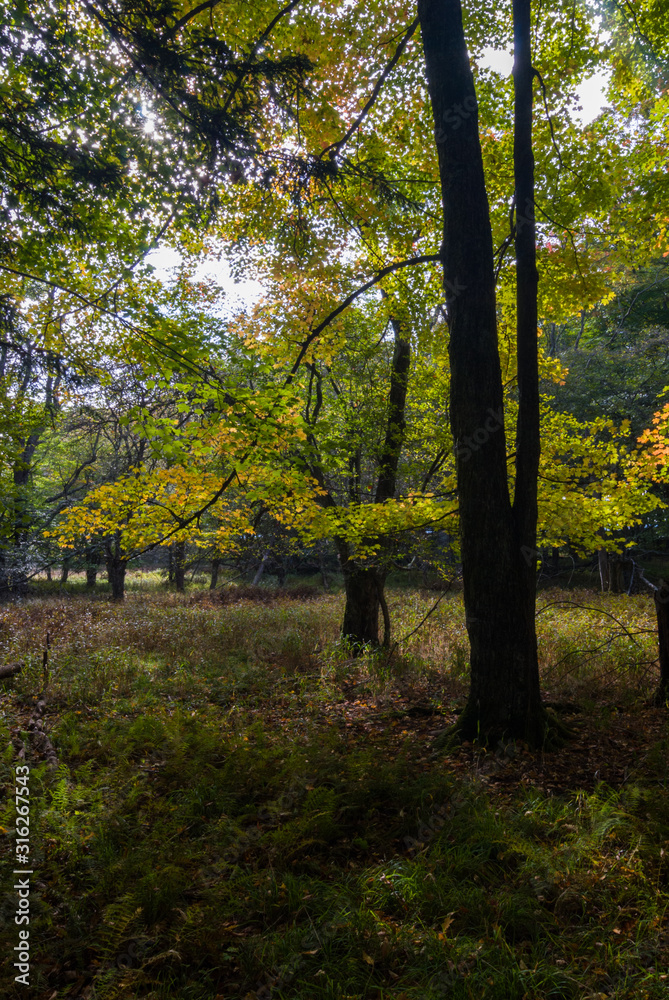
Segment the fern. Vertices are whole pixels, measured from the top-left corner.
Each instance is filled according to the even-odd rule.
[[[96,949],[104,959],[111,960],[117,955],[120,944],[129,936],[128,929],[136,918],[141,912],[141,907],[136,907],[131,894],[126,894],[119,899],[110,904],[105,908],[100,937],[100,942]]]

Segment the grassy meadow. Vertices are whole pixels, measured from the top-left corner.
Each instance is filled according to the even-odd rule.
[[[410,636],[440,595],[417,588],[389,589],[395,646],[392,652],[351,659],[339,636],[343,595],[302,590],[300,599],[220,600],[194,585],[184,596],[166,592],[156,573],[131,577],[124,605],[110,604],[103,589],[89,597],[75,575],[66,586],[0,609],[0,664],[24,660],[23,672],[0,683],[2,737],[0,990],[5,997],[185,1000],[415,1000],[664,999],[669,993],[669,736],[666,711],[645,705],[657,679],[655,621],[649,596],[603,596],[592,590],[544,590],[539,596],[539,629],[544,697],[574,733],[564,750],[533,754],[521,745],[436,749],[433,741],[463,705],[467,687],[467,646],[461,595],[447,592],[419,630]],[[25,741],[31,772],[31,988],[14,983],[14,766],[18,739]],[[25,729],[42,682],[46,632],[50,640],[45,728],[60,761],[53,770],[30,747]]]

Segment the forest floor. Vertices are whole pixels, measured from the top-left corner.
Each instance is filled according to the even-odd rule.
[[[0,990],[5,997],[185,1000],[353,1000],[359,998],[502,1000],[665,998],[669,992],[669,712],[646,706],[657,677],[653,603],[647,595],[612,597],[586,591],[543,591],[538,597],[543,696],[574,733],[559,752],[531,752],[521,744],[435,750],[434,739],[456,716],[466,696],[467,647],[461,596],[447,593],[419,630],[387,654],[351,659],[338,637],[343,598],[302,589],[300,599],[222,600],[203,592],[176,595],[149,589],[130,591],[124,605],[71,593],[34,598],[0,609],[0,663],[25,662],[21,674],[0,683],[1,773]],[[30,989],[14,981],[16,951],[15,765],[22,744],[30,770]],[[389,592],[396,639],[408,636],[434,604],[436,594],[403,589]],[[52,768],[26,731],[42,684],[46,633],[50,640],[44,728],[59,760]]]

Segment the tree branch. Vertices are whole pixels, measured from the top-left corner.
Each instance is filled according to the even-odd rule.
[[[433,254],[420,256],[393,263],[382,269],[371,279],[350,295],[319,324],[309,334],[303,343],[297,358],[284,384],[289,385],[297,372],[309,347],[327,327],[359,297],[388,275],[402,268],[415,264],[439,262],[441,258],[441,254]]]
[[[201,13],[207,10],[211,11],[223,1],[221,0],[205,0],[196,7],[182,16],[174,25],[168,34],[172,38],[187,24]]]
[[[374,87],[368,100],[359,115],[342,138],[335,143],[328,145],[320,154],[319,159],[332,150],[336,153],[345,145],[355,132],[375,103],[385,81],[399,60],[406,46],[420,24],[418,16],[408,27],[392,58],[382,72]]]

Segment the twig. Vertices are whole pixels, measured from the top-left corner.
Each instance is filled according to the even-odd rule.
[[[566,600],[558,600],[545,605],[537,611],[535,617],[537,617],[546,610],[551,607],[564,604],[576,607],[580,609],[593,611],[609,617],[617,623],[623,631],[629,638],[633,638],[634,634],[644,633],[654,631],[647,629],[638,629],[635,633],[631,633],[619,619],[609,612],[601,608],[586,606],[574,601]]]
[[[447,587],[440,595],[436,601],[416,627],[410,632],[399,640],[397,640],[389,652],[386,661],[386,665],[388,665],[396,649],[419,631],[419,630],[430,616],[436,609],[440,603],[452,587],[454,580],[450,580]]]

